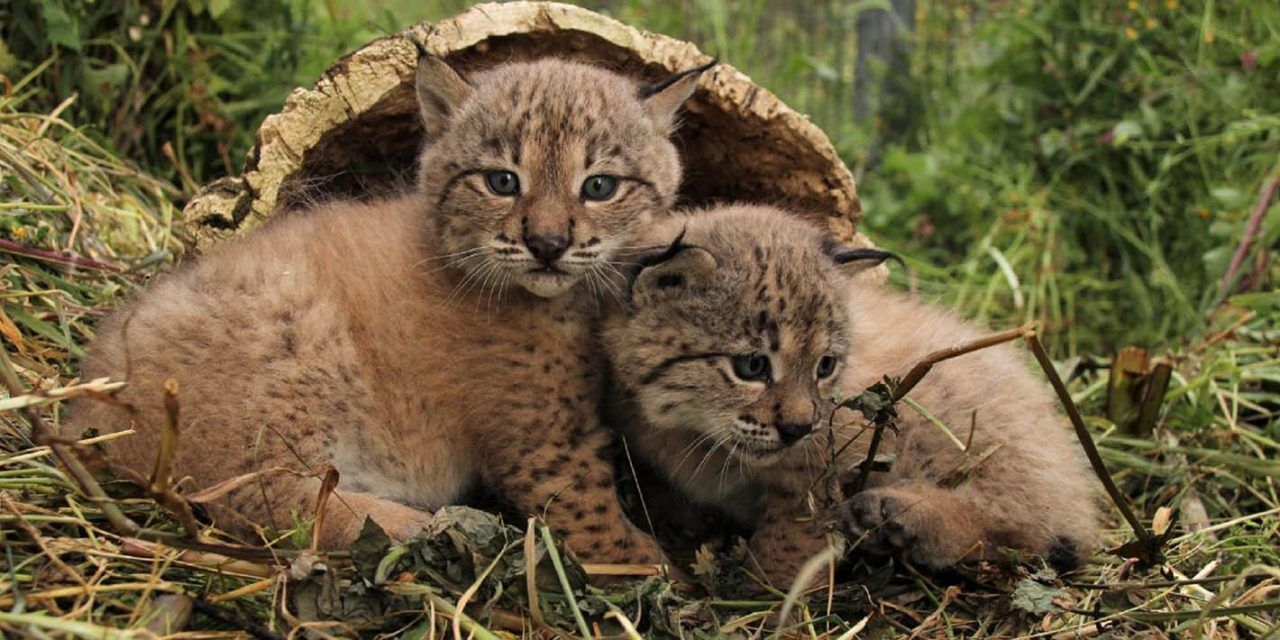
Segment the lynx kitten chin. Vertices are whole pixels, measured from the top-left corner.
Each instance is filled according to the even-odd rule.
[[[477,483],[517,513],[543,515],[579,556],[594,562],[655,562],[659,549],[624,518],[615,492],[613,469],[599,454],[612,440],[598,420],[602,362],[592,329],[597,306],[586,286],[656,213],[673,205],[682,171],[670,136],[678,109],[695,89],[700,69],[645,86],[600,68],[553,59],[508,64],[462,76],[442,60],[424,55],[414,78],[426,139],[413,194],[370,204],[340,203],[285,216],[184,266],[102,322],[83,366],[86,377],[128,378],[120,399],[136,408],[136,421],[116,407],[85,400],[73,405],[67,432],[137,430],[107,446],[116,460],[141,471],[153,465],[163,413],[161,388],[167,378],[179,382],[182,423],[174,470],[187,487],[209,487],[236,477],[252,477],[209,506],[219,528],[259,536],[264,527],[284,528],[313,513],[323,470],[333,467],[341,477],[327,507],[320,546],[338,549],[354,539],[367,515],[399,540],[417,533],[434,508],[457,501]]]
[[[865,456],[870,433],[846,410],[830,424],[834,397],[857,394],[886,375],[902,375],[930,352],[978,337],[984,332],[950,315],[852,275],[889,257],[885,252],[840,247],[793,214],[766,207],[725,206],[665,219],[648,231],[648,242],[670,246],[662,255],[646,260],[631,284],[629,304],[611,312],[602,332],[619,392],[609,401],[610,422],[622,430],[631,451],[660,471],[695,502],[717,506],[755,529],[750,544],[756,562],[775,586],[788,586],[802,564],[828,544],[826,514],[809,514],[808,503],[841,505],[853,552],[894,553],[932,569],[992,556],[1001,545],[1041,554],[1060,566],[1078,565],[1096,544],[1099,524],[1090,477],[1047,389],[1011,346],[988,349],[937,365],[910,395],[976,451],[991,454],[956,485],[954,472],[969,459],[941,430],[904,406],[899,433],[887,433],[881,451],[896,455],[889,472],[873,474],[868,489],[845,500],[838,482],[820,481],[834,451],[853,439],[836,461],[836,473],[849,474]]]

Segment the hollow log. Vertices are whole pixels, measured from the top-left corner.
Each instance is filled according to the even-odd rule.
[[[417,54],[412,38],[465,73],[513,60],[552,56],[586,62],[649,81],[711,61],[692,44],[632,28],[586,9],[557,3],[512,2],[479,5],[446,21],[416,24],[397,35],[379,39],[336,61],[311,89],[295,89],[280,112],[264,119],[241,176],[219,180],[203,188],[185,207],[184,216],[194,250],[200,249],[257,227],[273,215],[320,201],[381,196],[412,185],[422,132],[412,86]],[[838,239],[866,247],[872,244],[857,231],[861,210],[853,178],[820,128],[727,63],[702,75],[698,89],[686,106],[676,136],[686,173],[680,195],[682,206],[724,201],[748,201],[783,205],[827,226]]]

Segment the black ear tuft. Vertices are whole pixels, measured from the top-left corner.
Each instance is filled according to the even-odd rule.
[[[903,266],[906,266],[906,261],[902,260],[902,257],[891,251],[882,251],[877,248],[851,248],[851,250],[842,251],[831,257],[838,264],[843,265],[864,260],[873,260],[877,265],[886,260],[892,260]]]
[[[699,75],[705,71],[718,64],[718,59],[713,58],[710,62],[699,67],[676,73],[658,82],[642,85],[639,89],[639,97],[642,99],[650,97],[660,92],[683,79],[691,75]]]
[[[653,300],[656,293],[686,287],[692,287],[711,275],[718,267],[718,261],[712,253],[704,248],[683,242],[687,227],[660,253],[641,257],[638,263],[640,267],[629,285],[628,297],[632,302]]]
[[[684,250],[695,246],[683,243],[687,230],[686,225],[667,247],[661,253],[644,256],[639,260],[639,264],[642,269],[654,266],[670,260]]]
[[[851,249],[839,247],[831,247],[827,252],[837,264],[847,264],[865,261],[871,261],[870,267],[881,264],[887,260],[893,260],[905,267],[905,261],[895,253],[878,249],[862,248],[855,248]]]

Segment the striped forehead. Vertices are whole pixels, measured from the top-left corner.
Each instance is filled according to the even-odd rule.
[[[562,87],[522,82],[502,88],[503,94],[489,108],[502,110],[480,119],[482,143],[494,154],[505,157],[517,164],[524,162],[570,161],[585,168],[602,158],[609,157],[623,161],[625,169],[635,169],[634,151],[628,141],[646,139],[638,107],[626,105],[620,96],[610,96],[599,87],[586,88],[569,95]],[[567,152],[572,152],[573,159],[561,157]]]
[[[819,269],[797,269],[789,256],[774,260],[765,248],[756,246],[754,252],[748,295],[744,296],[743,303],[753,312],[743,319],[743,331],[757,340],[761,348],[773,353],[817,354],[826,350],[833,339],[839,339],[841,331],[840,319],[830,288],[823,280],[825,274]]]

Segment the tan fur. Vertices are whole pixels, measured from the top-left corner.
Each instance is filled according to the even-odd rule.
[[[417,193],[374,205],[340,204],[290,216],[213,252],[156,284],[134,303],[103,322],[84,366],[86,375],[129,379],[121,399],[139,408],[139,422],[108,406],[85,401],[73,407],[70,431],[137,429],[137,435],[113,441],[112,454],[134,469],[148,470],[155,456],[163,380],[178,380],[183,421],[175,475],[191,477],[189,487],[208,487],[235,477],[283,467],[294,473],[262,475],[213,506],[218,525],[243,532],[257,525],[285,526],[314,510],[319,470],[331,464],[341,474],[338,490],[327,511],[322,546],[335,549],[351,541],[368,515],[399,540],[416,533],[430,510],[457,500],[477,481],[523,514],[543,514],[578,554],[595,561],[655,561],[661,556],[650,539],[631,528],[619,509],[611,467],[599,454],[611,437],[597,425],[602,363],[590,329],[599,302],[579,280],[594,280],[636,229],[674,201],[680,171],[675,149],[666,138],[673,113],[655,113],[634,83],[603,70],[554,60],[508,65],[464,79],[429,57],[420,66],[417,88],[430,141],[423,151]],[[571,245],[553,265],[565,273],[542,275],[521,236],[532,223],[567,235]],[[614,199],[588,202],[577,198],[585,176],[612,173],[625,178]],[[499,196],[486,188],[484,169],[515,171],[524,187],[519,196]],[[686,81],[655,97],[676,104],[694,88]]]
[[[871,435],[849,410],[837,415],[834,431],[826,426],[836,392],[853,396],[888,374],[900,376],[931,351],[961,343],[984,333],[949,314],[849,276],[859,267],[837,266],[821,232],[786,212],[763,207],[727,206],[664,221],[649,233],[654,242],[669,242],[684,228],[687,248],[671,260],[642,270],[634,282],[630,304],[605,322],[605,343],[622,393],[610,405],[611,420],[623,429],[631,450],[663,470],[694,499],[723,508],[756,528],[750,545],[764,573],[777,584],[787,585],[803,562],[826,545],[822,518],[813,518],[807,503],[840,502],[840,483],[821,480],[833,450],[858,436],[836,463],[837,472],[846,478],[863,458]],[[1096,542],[1098,522],[1089,477],[1043,383],[1032,376],[1022,355],[1006,345],[937,365],[910,395],[966,442],[975,416],[971,454],[995,451],[957,486],[946,489],[944,479],[967,459],[952,440],[905,405],[900,405],[901,431],[887,436],[881,452],[897,454],[890,471],[873,476],[870,489],[852,497],[846,529],[855,531],[855,550],[901,552],[917,563],[934,568],[992,555],[998,546],[1016,547],[1071,565],[1085,557]],[[768,354],[773,370],[771,381],[747,382],[735,375],[731,355]],[[776,426],[811,422],[814,430],[788,447]],[[836,356],[838,364],[828,379],[818,380],[818,361],[823,355]]]

